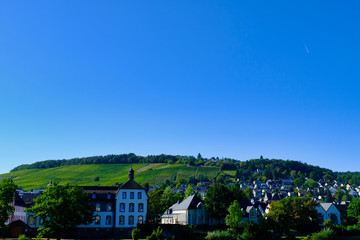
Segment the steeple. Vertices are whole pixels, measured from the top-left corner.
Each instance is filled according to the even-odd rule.
[[[128,173],[129,177],[128,175],[128,180],[134,180],[134,170],[132,169],[132,165]]]

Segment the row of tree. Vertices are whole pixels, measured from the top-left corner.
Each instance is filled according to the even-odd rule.
[[[144,157],[129,153],[129,154],[97,156],[82,158],[75,158],[67,160],[52,160],[42,161],[31,164],[24,164],[16,167],[10,171],[12,172],[27,169],[42,169],[73,165],[96,164],[120,164],[143,163],[167,163],[172,164],[177,163],[200,166],[214,166],[219,167],[221,171],[232,170],[236,171],[235,178],[249,181],[258,180],[265,181],[269,179],[276,180],[290,176],[294,179],[302,179],[309,178],[318,181],[324,179],[330,182],[334,180],[338,180],[345,184],[360,185],[360,172],[348,172],[342,173],[338,172],[334,172],[326,168],[322,168],[297,161],[276,159],[269,159],[261,157],[258,159],[253,159],[246,161],[239,161],[234,159],[226,158],[221,159],[217,158],[203,158],[199,153],[197,157],[191,156],[169,155],[162,154],[160,155],[152,155]],[[220,180],[225,183],[229,181],[226,174],[222,174]]]

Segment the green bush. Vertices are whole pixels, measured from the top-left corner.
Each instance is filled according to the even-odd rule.
[[[20,234],[18,238],[18,240],[31,240],[31,238],[27,237],[25,236],[27,235],[21,234]]]
[[[138,240],[140,238],[141,234],[140,229],[136,228],[135,228],[133,229],[132,230],[132,239],[134,240]]]
[[[153,231],[151,235],[146,237],[146,240],[163,240],[164,238],[162,234],[163,230],[159,227],[157,229]]]
[[[313,233],[310,238],[308,236],[307,239],[312,240],[325,240],[332,239],[333,235],[334,237],[334,232],[333,230],[329,228],[326,228],[321,231],[316,233]]]
[[[213,232],[209,232],[207,236],[204,238],[207,240],[236,240],[238,239],[237,236],[227,231],[215,231]]]

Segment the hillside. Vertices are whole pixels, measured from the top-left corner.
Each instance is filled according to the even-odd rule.
[[[244,181],[260,180],[265,182],[267,179],[276,180],[290,176],[294,179],[298,179],[303,182],[309,178],[316,181],[324,179],[330,182],[334,180],[338,180],[345,184],[360,186],[360,172],[348,172],[344,173],[334,172],[328,169],[303,163],[298,161],[275,159],[268,159],[264,158],[241,161],[227,158],[221,159],[217,158],[203,159],[200,154],[196,158],[192,156],[157,155],[144,157],[131,154],[98,156],[65,160],[50,160],[38,162],[33,164],[21,165],[15,168],[9,173],[0,175],[0,177],[12,177],[17,184],[25,189],[31,189],[44,188],[51,181],[56,181],[74,183],[80,185],[104,185],[111,186],[123,183],[127,180],[127,173],[131,163],[136,172],[136,180],[141,184],[147,183],[151,186],[155,184],[170,183],[190,183],[194,184],[204,181],[228,183],[237,179]]]
[[[29,169],[17,171],[13,171],[5,174],[1,174],[0,178],[8,177],[12,177],[15,183],[26,190],[45,188],[50,181],[58,181],[64,183],[70,182],[69,183],[81,185],[92,185],[111,186],[123,183],[127,181],[130,164],[91,164],[87,165],[80,165],[64,166],[45,169]],[[172,164],[172,165],[164,163],[136,163],[131,165],[135,171],[135,178],[138,183],[142,184],[149,183],[150,185],[163,183],[167,179],[174,181],[178,179],[189,179],[190,177],[197,178],[202,175],[213,179],[220,171],[219,167],[190,166],[183,164]],[[100,181],[94,181],[97,176]]]

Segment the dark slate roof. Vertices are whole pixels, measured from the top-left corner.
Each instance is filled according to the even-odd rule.
[[[95,192],[96,193],[104,193],[106,194],[110,192],[111,193],[116,193],[116,192],[118,189],[118,187],[108,186],[84,186],[82,187],[85,192],[91,193]]]
[[[15,196],[15,206],[26,207],[27,207],[27,206],[24,201],[19,195],[16,191]]]
[[[142,186],[133,180],[131,180],[133,179],[129,180],[118,189],[145,189]]]
[[[199,203],[203,203],[203,202],[200,198],[195,195],[192,195],[187,198],[180,203],[178,204],[174,204],[171,208],[174,210],[180,210],[193,209],[197,209],[199,205]]]

